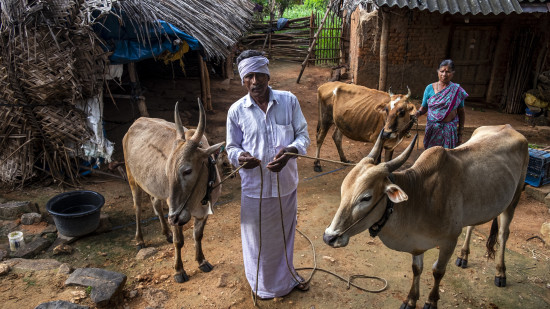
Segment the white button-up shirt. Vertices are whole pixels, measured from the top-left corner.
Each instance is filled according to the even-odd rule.
[[[249,95],[244,96],[230,107],[227,118],[227,151],[230,162],[235,166],[239,166],[238,157],[243,152],[248,152],[256,158],[261,160],[261,167],[263,171],[263,197],[278,197],[276,173],[269,171],[266,166],[282,148],[290,146],[297,148],[299,154],[305,154],[310,142],[306,121],[303,115],[298,101],[295,95],[287,91],[272,90],[270,86],[270,97],[266,113],[265,114]],[[296,158],[291,158],[286,165],[279,173],[280,196],[285,196],[291,193],[296,189],[299,182]],[[254,198],[260,198],[260,169],[258,168],[248,169],[243,168],[239,170],[242,181],[242,194]]]

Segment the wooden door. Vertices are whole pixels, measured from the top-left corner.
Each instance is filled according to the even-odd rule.
[[[455,73],[453,78],[453,82],[460,84],[466,91],[469,95],[469,99],[478,100],[484,100],[486,96],[488,87],[490,80],[495,48],[497,43],[498,27],[495,25],[482,26],[478,25],[455,25],[452,29],[449,54],[449,58],[453,60],[455,64]]]

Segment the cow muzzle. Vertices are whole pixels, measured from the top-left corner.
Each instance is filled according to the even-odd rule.
[[[349,236],[345,235],[331,234],[326,231],[323,235],[323,241],[328,245],[334,248],[342,247],[346,246],[349,242]]]
[[[396,133],[394,131],[390,131],[388,132],[384,130],[383,130],[381,135],[381,139],[383,140],[387,140],[393,138],[395,138]]]
[[[191,216],[188,210],[186,209],[184,209],[179,213],[171,215],[168,217],[170,224],[174,225],[178,225],[181,226],[187,223],[191,218]]]

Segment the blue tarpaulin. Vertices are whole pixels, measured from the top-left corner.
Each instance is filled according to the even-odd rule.
[[[108,58],[112,64],[121,64],[133,62],[155,57],[166,51],[173,53],[179,51],[180,45],[174,44],[174,41],[179,38],[187,43],[191,50],[203,50],[198,40],[165,21],[158,21],[158,25],[137,25],[134,21],[130,21],[123,13],[122,24],[118,18],[113,15],[107,16],[102,23],[94,25],[94,31],[108,44],[105,48],[114,53]]]

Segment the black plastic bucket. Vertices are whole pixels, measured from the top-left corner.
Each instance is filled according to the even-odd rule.
[[[52,198],[47,202],[46,207],[47,211],[52,215],[55,224],[60,234],[71,237],[76,237],[85,235],[92,232],[98,228],[100,220],[100,211],[105,201],[102,195],[93,191],[84,190],[80,191],[74,191],[62,193]]]

